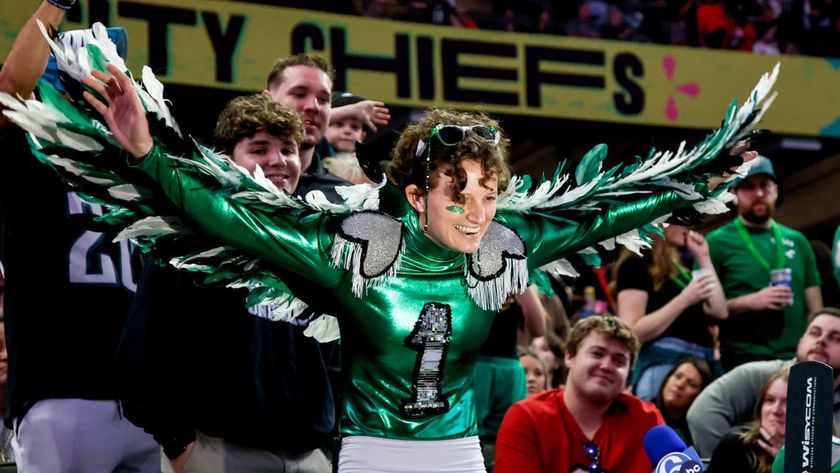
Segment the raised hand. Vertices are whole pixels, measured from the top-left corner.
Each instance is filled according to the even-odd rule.
[[[704,236],[698,232],[693,231],[689,231],[686,237],[686,247],[698,261],[699,260],[709,258],[709,248]]]
[[[761,425],[759,433],[760,433],[756,443],[773,457],[777,456],[779,451],[785,442],[785,433],[783,429],[780,433],[777,429],[769,429]]]
[[[386,126],[390,121],[390,112],[383,102],[370,100],[364,100],[359,102],[342,107],[348,115],[360,120],[363,124],[373,132],[378,130],[377,125]]]
[[[135,92],[133,81],[115,66],[109,64],[105,66],[112,75],[96,70],[92,70],[93,77],[89,77],[84,80],[84,84],[97,92],[104,102],[99,99],[89,92],[85,91],[83,95],[86,101],[101,114],[116,140],[131,154],[138,160],[148,154],[153,145],[145,110]]]

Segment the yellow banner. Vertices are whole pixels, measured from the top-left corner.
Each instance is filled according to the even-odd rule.
[[[796,56],[772,57],[733,52],[565,37],[456,29],[221,0],[80,0],[81,9],[68,17],[62,29],[80,28],[97,19],[128,30],[130,66],[135,69],[146,63],[167,83],[253,91],[263,89],[268,70],[278,57],[305,50],[326,56],[336,69],[335,90],[346,90],[395,105],[419,107],[452,107],[501,113],[674,127],[712,128],[718,125],[727,104],[736,97],[741,103],[761,75],[781,59],[781,75],[777,87],[780,95],[761,127],[788,134],[840,137],[840,61]],[[39,2],[4,1],[0,21],[0,54],[5,57],[17,32]]]

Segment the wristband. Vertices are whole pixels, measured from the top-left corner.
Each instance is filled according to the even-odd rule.
[[[50,4],[58,8],[65,10],[70,10],[75,4],[77,0],[47,0]]]

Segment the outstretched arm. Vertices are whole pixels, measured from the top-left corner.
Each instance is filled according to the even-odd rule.
[[[19,32],[0,70],[0,91],[25,98],[31,98],[37,80],[43,75],[49,60],[50,49],[36,22],[40,20],[45,26],[57,29],[65,14],[65,10],[57,7],[44,0]],[[4,130],[12,124],[5,115],[0,114],[0,131]],[[74,4],[76,0],[64,2],[70,5]]]
[[[656,219],[688,204],[680,195],[673,191],[666,191],[632,201],[608,205],[603,211],[590,213],[573,221],[569,219],[547,213],[533,213],[529,215],[506,214],[497,216],[510,228],[515,228],[524,241],[529,251],[529,268],[536,268],[610,238],[618,236],[645,225]]]

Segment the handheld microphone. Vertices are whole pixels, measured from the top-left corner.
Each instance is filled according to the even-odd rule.
[[[655,467],[652,473],[701,473],[705,471],[704,464],[693,447],[686,447],[685,443],[673,429],[666,425],[660,425],[652,428],[646,434],[643,441],[644,448],[651,462]]]

